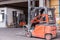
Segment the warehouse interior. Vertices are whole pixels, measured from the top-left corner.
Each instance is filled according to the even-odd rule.
[[[44,24],[43,22],[42,25],[40,26],[40,24],[38,24],[37,28],[31,28],[31,29],[29,29],[31,27],[29,23],[28,20],[30,17],[28,16],[28,9],[29,7],[28,7],[28,0],[2,0],[2,1],[0,1],[0,38],[1,40],[45,40],[45,38],[44,39],[39,38],[38,36],[40,36],[40,33],[41,33],[41,36],[44,33],[45,34],[46,33],[45,31],[47,30],[47,35],[49,33],[49,36],[47,36],[47,38],[50,36],[52,38],[52,34],[54,34],[55,35],[55,33],[57,33],[57,38],[54,38],[52,40],[60,40],[60,28],[59,28],[60,26],[59,27],[60,23],[59,20],[60,20],[60,17],[59,16],[60,13],[59,12],[60,12],[60,8],[59,9],[60,5],[59,5],[59,2],[60,0],[41,0],[39,1],[38,0],[35,2],[35,5],[37,8],[38,6],[43,6],[43,7],[46,6],[47,8],[50,8],[51,7],[51,8],[55,8],[55,12],[54,13],[55,13],[55,17],[56,17],[56,25],[54,24],[51,25],[51,26],[49,24],[46,25],[46,23]],[[35,33],[31,33],[32,31],[36,32],[37,37],[32,37],[32,38],[31,37],[27,37],[27,35],[26,34],[30,34],[31,33],[31,35]],[[1,14],[3,15],[3,19],[6,19],[1,22],[1,19],[2,19]],[[22,26],[21,25],[20,22],[22,22],[23,21],[25,24]],[[48,28],[44,27],[45,24]],[[2,25],[5,26],[6,25],[6,27],[2,27]],[[26,26],[26,28],[24,28],[24,25]],[[56,27],[57,27],[59,30],[56,29]],[[31,2],[31,4],[34,4]],[[50,13],[47,13],[47,14],[50,14]],[[54,25],[53,27],[52,25]],[[43,29],[42,31],[41,29]],[[51,29],[51,31],[49,31]],[[36,12],[39,13],[39,12]],[[29,25],[26,24],[29,24]],[[33,30],[36,29],[36,30]],[[46,35],[44,36],[45,37]],[[3,11],[1,12],[1,11]],[[35,12],[34,13],[35,14]],[[3,23],[3,22],[5,22]],[[27,27],[27,26],[29,26]],[[55,27],[55,26],[57,26]],[[40,27],[42,27],[40,28]],[[50,28],[50,27],[52,27]],[[45,29],[46,28],[46,30]],[[33,29],[31,30],[31,29]],[[30,36],[28,35],[28,36]],[[43,4],[43,5],[42,5]],[[32,11],[32,10],[31,10]],[[38,11],[39,11],[39,10]],[[29,13],[30,13],[30,12]],[[33,15],[34,16],[34,15]],[[52,15],[53,16],[53,15]],[[48,16],[47,16],[48,17]],[[29,18],[28,17],[29,17]],[[39,19],[39,18],[38,19]],[[8,19],[8,20],[7,19]],[[29,20],[30,21],[30,20]],[[2,23],[2,24],[1,23]],[[33,27],[33,26],[32,26]],[[50,26],[50,27],[49,26]],[[27,29],[28,28],[28,29]],[[52,29],[53,28],[53,29]],[[31,31],[31,32],[30,31]],[[48,31],[49,31],[49,32]],[[29,33],[30,32],[30,33]],[[45,33],[44,33],[45,32]],[[53,33],[52,32],[53,32]],[[52,33],[52,34],[51,33]],[[51,36],[50,36],[51,35]]]
[[[27,2],[23,2],[13,3],[0,5],[0,7],[8,7],[18,9],[22,9],[24,12],[26,24],[28,23],[28,2],[26,1]],[[55,14],[57,18],[59,11],[56,10],[59,10],[59,6],[57,2],[59,1],[55,0],[48,0],[50,1],[45,0],[45,6],[55,8]],[[38,2],[39,4],[39,1],[34,2],[36,3],[35,6],[39,6]],[[48,4],[47,5],[47,3],[48,3]],[[55,4],[54,5],[54,3],[55,3]]]
[[[21,2],[17,3],[7,4],[0,5],[0,7],[7,7],[12,8],[19,9],[23,10],[24,16],[25,14],[25,18],[24,21],[25,19],[27,25],[28,21],[28,2]],[[39,4],[39,1],[34,2],[36,3],[35,6],[39,6],[38,2]],[[13,19],[15,20],[17,19]],[[16,22],[17,22],[18,21],[16,21]]]

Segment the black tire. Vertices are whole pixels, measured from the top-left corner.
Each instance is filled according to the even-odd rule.
[[[31,38],[32,37],[32,33],[31,32],[27,32],[25,35],[27,36],[25,37]]]
[[[45,40],[52,40],[52,35],[50,34],[46,34],[45,36]]]

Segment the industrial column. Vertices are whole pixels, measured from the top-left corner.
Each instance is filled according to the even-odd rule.
[[[39,0],[39,7],[44,7],[45,5],[45,0]]]
[[[39,0],[39,7],[47,7],[45,2],[47,1],[45,0]],[[45,13],[47,13],[47,8],[44,9],[46,10]]]
[[[31,5],[30,7],[31,3],[31,0],[28,0],[28,29],[30,29],[30,15]]]
[[[35,0],[28,0],[28,30],[29,30],[31,26],[30,19],[31,12],[31,8],[35,6]],[[32,2],[32,3],[31,4],[31,2]]]

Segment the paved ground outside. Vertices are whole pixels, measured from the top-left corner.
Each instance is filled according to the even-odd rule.
[[[1,28],[0,31],[0,40],[43,40],[45,39],[35,38],[28,38],[24,36],[25,31],[23,29],[19,28]],[[58,35],[56,39],[52,39],[55,40],[60,40],[60,33],[58,31]]]

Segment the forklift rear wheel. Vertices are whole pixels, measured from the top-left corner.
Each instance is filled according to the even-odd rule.
[[[45,36],[45,40],[52,40],[52,35],[50,34],[46,34]]]
[[[25,35],[27,36],[25,37],[31,38],[32,36],[31,32],[27,32]]]

